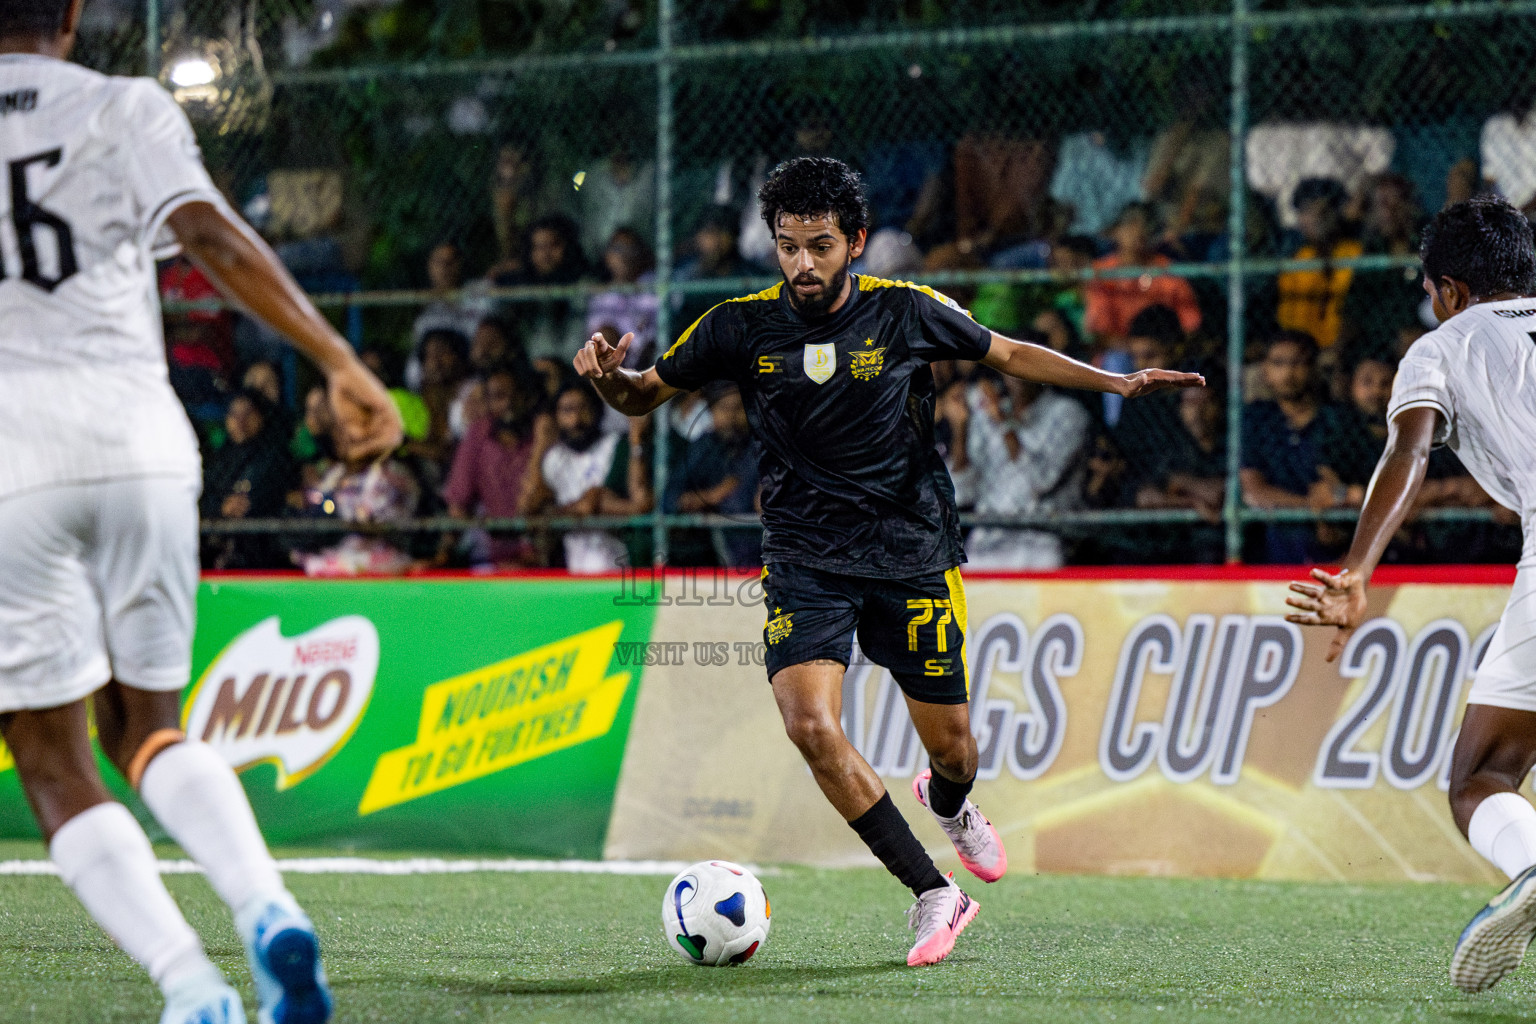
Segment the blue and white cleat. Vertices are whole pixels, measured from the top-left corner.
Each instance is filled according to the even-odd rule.
[[[282,898],[255,902],[237,914],[236,927],[245,945],[258,1000],[257,1024],[324,1024],[332,1014],[333,1000],[320,959],[319,944],[312,922],[286,893]]]
[[[239,995],[215,968],[182,984],[168,994],[160,1024],[246,1024],[247,1018]]]
[[[1519,966],[1536,931],[1536,866],[1532,866],[1517,876],[1471,920],[1457,941],[1450,968],[1450,978],[1454,985],[1465,992],[1474,993],[1486,990]]]

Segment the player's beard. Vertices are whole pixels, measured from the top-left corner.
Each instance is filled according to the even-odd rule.
[[[808,319],[815,319],[826,315],[841,295],[847,281],[849,272],[849,264],[845,263],[833,276],[829,283],[818,296],[810,298],[801,297],[795,290],[794,286],[799,277],[792,279],[786,278],[791,305],[802,316]]]

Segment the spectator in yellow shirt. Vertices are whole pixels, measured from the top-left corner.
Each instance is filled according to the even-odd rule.
[[[1321,269],[1288,271],[1279,275],[1277,321],[1282,330],[1300,330],[1312,336],[1325,349],[1333,346],[1339,338],[1343,305],[1355,271],[1326,264]],[[1303,243],[1292,255],[1294,259],[1321,259],[1328,261],[1358,257],[1364,252],[1361,242],[1345,236],[1343,209],[1346,198],[1344,186],[1336,180],[1328,178],[1308,178],[1299,183],[1294,194],[1294,202]]]

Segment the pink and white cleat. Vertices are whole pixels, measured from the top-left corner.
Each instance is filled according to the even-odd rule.
[[[995,828],[974,803],[966,799],[958,816],[952,819],[946,819],[934,813],[935,819],[952,841],[963,865],[975,876],[989,883],[997,881],[1005,874],[1008,864],[1006,850]],[[928,785],[932,775],[931,770],[926,769],[914,779],[913,790],[918,801],[933,812],[928,800]]]
[[[908,912],[908,925],[917,932],[916,941],[907,958],[908,966],[919,966],[937,963],[946,958],[952,950],[958,936],[979,913],[979,904],[962,891],[953,881],[953,874],[948,874],[946,887],[928,891],[919,896]]]

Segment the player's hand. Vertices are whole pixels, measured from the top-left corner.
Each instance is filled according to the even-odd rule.
[[[633,332],[624,334],[617,346],[610,345],[601,333],[594,333],[589,340],[576,355],[573,361],[574,367],[581,376],[593,379],[600,379],[621,367],[634,337]]]
[[[1171,388],[1180,389],[1205,386],[1205,379],[1201,374],[1179,372],[1160,369],[1148,369],[1126,375],[1121,378],[1118,393],[1127,398],[1135,398]]]
[[[339,454],[346,460],[354,462],[382,459],[401,447],[403,427],[399,411],[383,385],[375,375],[358,360],[353,359],[328,373],[327,387],[336,422],[335,437]]]
[[[1296,596],[1287,597],[1286,604],[1301,611],[1286,615],[1287,621],[1301,625],[1338,627],[1327,655],[1327,661],[1332,662],[1341,654],[1349,639],[1365,620],[1367,604],[1365,580],[1359,574],[1346,569],[1335,575],[1315,567],[1311,572],[1312,582],[1293,582],[1288,589]]]

